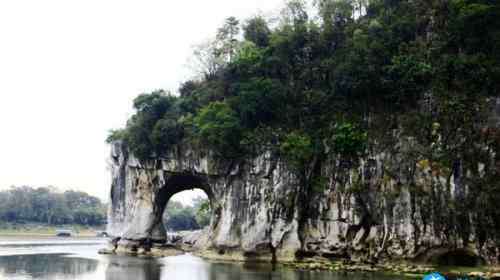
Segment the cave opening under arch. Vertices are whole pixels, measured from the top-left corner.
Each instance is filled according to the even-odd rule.
[[[158,217],[160,226],[165,235],[167,241],[168,237],[167,231],[171,231],[165,223],[165,215],[167,207],[173,201],[172,198],[179,194],[194,190],[201,190],[198,193],[204,194],[204,198],[208,199],[209,213],[209,220],[208,224],[209,228],[213,220],[214,199],[215,201],[214,193],[212,189],[205,178],[196,175],[185,173],[187,174],[178,174],[172,175],[160,189],[156,197],[154,207],[157,207],[158,211],[161,215]]]

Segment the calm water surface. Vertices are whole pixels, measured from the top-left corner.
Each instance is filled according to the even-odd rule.
[[[164,280],[228,280],[232,279],[241,280],[342,280],[390,280],[401,279],[401,277],[389,276],[377,274],[342,274],[326,272],[312,272],[298,271],[281,268],[276,269],[269,265],[213,263],[188,254],[180,256],[157,259],[142,259],[129,257],[109,256],[103,256],[96,254],[97,250],[105,246],[105,240],[99,239],[74,240],[64,239],[32,240],[10,240],[0,237],[0,279],[17,280],[37,279],[46,280]]]

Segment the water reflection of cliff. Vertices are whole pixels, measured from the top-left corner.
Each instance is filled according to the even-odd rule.
[[[185,255],[170,258],[154,259],[144,259],[122,256],[103,256],[96,260],[74,257],[62,254],[40,254],[34,255],[0,256],[0,279],[71,280],[182,280],[273,280],[344,280],[348,279],[365,280],[392,280],[400,278],[374,274],[363,274],[359,273],[349,274],[307,271],[299,271],[257,263],[218,263],[208,262],[196,257]]]
[[[389,280],[400,279],[396,276],[380,274],[369,273],[365,274],[361,273],[337,273],[325,271],[301,271],[288,269],[278,266],[278,267],[263,263],[244,263],[238,264],[214,263],[209,266],[209,276],[201,279],[216,280],[231,280],[235,279],[242,280],[323,280],[344,280],[348,279],[365,280]]]
[[[11,276],[15,276],[24,275],[28,278],[35,279],[76,279],[78,276],[96,271],[99,261],[88,259],[68,257],[64,254],[38,254],[36,255],[27,255],[5,256],[0,256],[0,276],[4,276],[7,280]]]
[[[143,280],[156,280],[160,279],[160,275],[161,265],[157,260],[153,259],[144,259],[129,257],[110,257],[106,271],[106,280],[122,280],[126,279]]]

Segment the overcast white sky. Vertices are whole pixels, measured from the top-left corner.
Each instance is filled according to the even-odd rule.
[[[195,0],[166,1],[136,0],[0,0],[0,188],[7,188],[12,185],[56,186],[63,190],[68,188],[86,191],[103,199],[107,199],[110,182],[107,166],[108,148],[104,141],[109,129],[121,127],[131,113],[132,101],[137,94],[157,89],[176,89],[179,83],[191,74],[186,64],[191,52],[192,46],[213,35],[226,17],[233,16],[242,19],[257,13],[275,11],[283,0],[215,0],[211,1]],[[194,194],[187,194],[177,199],[187,202]]]

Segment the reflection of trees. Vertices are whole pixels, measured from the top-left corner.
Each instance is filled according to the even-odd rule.
[[[106,271],[106,280],[122,280],[126,279],[141,280],[156,280],[160,279],[160,272],[161,266],[156,259],[141,259],[132,257],[116,256],[110,256],[108,265]]]
[[[74,279],[79,275],[96,271],[98,265],[98,261],[89,259],[66,257],[64,254],[40,254],[36,255],[28,255],[6,256],[0,257],[0,269],[6,277],[10,274],[15,275],[20,273],[29,275],[34,279],[49,279],[53,278],[64,279]]]
[[[247,280],[269,280],[290,279],[288,278],[281,278],[279,273],[274,272],[270,264],[265,265],[256,263],[245,263],[237,265],[233,264],[215,263],[210,266],[210,280],[230,280],[234,279]]]

